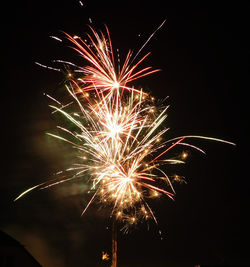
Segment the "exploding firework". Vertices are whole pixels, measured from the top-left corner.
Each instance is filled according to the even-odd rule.
[[[165,126],[167,107],[157,105],[154,98],[140,88],[136,88],[130,83],[135,80],[159,71],[150,67],[140,67],[142,63],[150,53],[137,60],[139,52],[133,57],[131,51],[128,52],[123,64],[118,64],[114,54],[108,27],[105,32],[98,33],[90,27],[92,33],[87,35],[88,41],[65,34],[84,61],[85,65],[80,67],[70,63],[68,64],[75,67],[68,77],[67,90],[73,101],[64,105],[51,97],[55,103],[51,108],[69,121],[74,129],[58,126],[62,133],[58,135],[49,133],[49,135],[69,143],[78,155],[74,164],[66,170],[70,175],[66,178],[49,181],[35,186],[27,190],[17,197],[16,200],[36,188],[44,189],[53,186],[72,180],[76,180],[89,186],[88,190],[92,195],[82,214],[86,212],[91,203],[98,201],[103,206],[110,207],[111,215],[115,220],[123,222],[126,226],[135,224],[139,221],[152,219],[157,222],[156,218],[148,203],[148,199],[165,195],[172,199],[175,194],[172,182],[183,181],[179,176],[169,177],[162,166],[166,164],[183,164],[187,155],[186,151],[176,158],[166,158],[168,152],[178,146],[188,146],[203,153],[201,149],[184,141],[189,138],[200,138],[228,143],[233,143],[214,138],[198,136],[182,136],[169,140],[165,140],[165,135],[168,130]]]

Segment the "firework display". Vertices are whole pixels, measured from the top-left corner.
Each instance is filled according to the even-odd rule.
[[[72,127],[57,126],[61,134],[48,134],[67,143],[76,151],[77,157],[74,164],[66,170],[68,174],[67,178],[61,178],[42,183],[27,190],[18,196],[16,200],[34,189],[43,189],[63,183],[71,180],[75,180],[80,183],[85,183],[91,196],[86,206],[82,211],[83,215],[94,200],[102,205],[110,208],[110,216],[127,226],[135,224],[140,221],[153,219],[156,223],[158,221],[148,203],[148,199],[159,197],[163,195],[173,199],[175,194],[172,181],[184,182],[180,176],[168,176],[163,166],[167,164],[184,164],[187,156],[187,152],[181,152],[179,156],[167,158],[168,152],[178,146],[189,147],[204,153],[201,149],[191,144],[186,143],[186,139],[193,138],[200,138],[234,144],[220,139],[193,135],[177,137],[166,141],[165,136],[168,129],[165,124],[167,116],[167,107],[157,104],[155,98],[141,88],[134,87],[133,81],[159,71],[150,67],[141,67],[149,53],[138,59],[141,49],[134,57],[132,51],[128,52],[122,65],[117,59],[114,52],[108,28],[106,26],[105,32],[97,32],[90,26],[91,33],[84,39],[66,34],[68,40],[72,43],[73,47],[83,59],[83,66],[78,66],[68,61],[68,65],[71,70],[67,75],[68,80],[65,88],[73,101],[63,104],[49,96],[56,104],[49,106],[68,121]]]

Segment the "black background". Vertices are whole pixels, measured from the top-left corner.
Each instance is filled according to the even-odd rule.
[[[101,251],[110,251],[111,243],[110,222],[107,215],[94,205],[83,217],[79,217],[86,201],[78,185],[70,184],[32,193],[17,202],[12,201],[20,192],[49,178],[51,173],[67,167],[68,149],[45,136],[58,124],[51,114],[44,93],[59,96],[64,87],[64,77],[56,72],[39,67],[34,62],[51,65],[53,59],[64,59],[84,64],[68,46],[48,37],[52,35],[63,37],[62,31],[82,36],[87,33],[91,18],[95,29],[104,29],[104,23],[109,27],[114,48],[119,48],[121,59],[130,48],[137,51],[152,32],[166,19],[166,23],[145,48],[142,54],[151,51],[148,64],[163,71],[137,82],[159,99],[169,96],[167,102],[170,106],[166,126],[171,128],[168,137],[193,134],[220,138],[237,143],[237,147],[215,142],[192,140],[194,144],[206,150],[207,156],[191,151],[185,168],[177,168],[176,172],[185,175],[188,185],[176,185],[177,196],[174,202],[164,197],[151,203],[159,222],[158,226],[151,225],[150,230],[144,225],[140,225],[127,235],[118,233],[118,266],[192,266],[196,264],[240,266],[250,264],[248,249],[249,179],[248,163],[249,155],[249,132],[248,127],[249,85],[248,71],[249,53],[249,5],[225,1],[203,1],[201,5],[187,0],[185,4],[177,1],[162,2],[158,1],[134,1],[110,2],[84,1],[82,7],[78,1],[49,1],[13,2],[3,7],[2,26],[2,48],[1,117],[2,164],[1,173],[1,204],[0,227],[23,244],[43,266],[109,266],[110,262],[101,262]],[[162,236],[158,232],[160,228]]]

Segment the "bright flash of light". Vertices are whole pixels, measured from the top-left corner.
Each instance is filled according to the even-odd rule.
[[[55,104],[51,106],[53,113],[59,113],[71,123],[71,130],[66,127],[58,126],[62,134],[48,134],[67,143],[77,152],[75,163],[66,170],[70,174],[68,178],[52,180],[30,188],[18,196],[16,200],[36,188],[44,189],[65,182],[76,179],[89,186],[88,191],[92,194],[82,214],[86,212],[91,203],[98,200],[102,206],[110,207],[112,216],[127,225],[133,225],[139,221],[151,219],[157,222],[156,218],[148,202],[149,198],[155,198],[164,195],[172,199],[175,194],[172,182],[184,182],[180,176],[169,177],[162,166],[166,164],[184,164],[189,153],[185,152],[175,158],[165,158],[169,151],[179,146],[192,148],[204,153],[204,151],[199,148],[184,141],[189,138],[198,138],[234,144],[217,138],[198,136],[183,136],[167,140],[163,139],[168,130],[165,126],[167,107],[158,107],[154,104],[155,98],[144,92],[129,85],[134,80],[153,73],[159,70],[152,70],[151,67],[138,68],[148,54],[140,59],[133,65],[134,59],[130,50],[121,66],[116,64],[109,32],[106,26],[106,34],[96,32],[90,27],[92,35],[88,35],[89,43],[79,38],[74,38],[67,34],[67,38],[75,45],[75,49],[83,58],[87,65],[80,67],[74,72],[80,75],[69,75],[69,84],[66,88],[73,101],[65,105],[51,97]],[[70,66],[76,66],[72,62]]]

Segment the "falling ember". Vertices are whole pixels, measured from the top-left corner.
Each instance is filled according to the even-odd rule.
[[[18,196],[16,200],[36,188],[44,189],[53,186],[72,180],[83,182],[89,187],[87,191],[91,194],[90,199],[82,213],[83,215],[94,201],[99,201],[100,205],[110,207],[112,217],[127,226],[151,219],[157,222],[155,215],[148,203],[148,199],[157,198],[163,195],[173,199],[175,194],[172,182],[186,182],[183,178],[177,175],[171,177],[163,170],[162,166],[168,164],[183,164],[188,156],[186,151],[175,157],[167,158],[169,151],[181,147],[192,148],[204,153],[200,148],[185,142],[187,139],[198,138],[234,144],[230,142],[215,138],[199,136],[182,136],[168,140],[164,139],[168,128],[165,127],[167,107],[158,107],[155,103],[155,98],[141,89],[134,87],[131,83],[135,80],[159,71],[150,67],[140,67],[149,53],[137,60],[138,55],[153,35],[152,34],[135,56],[129,51],[123,63],[119,64],[115,57],[108,28],[106,26],[106,33],[96,31],[90,26],[91,34],[87,35],[88,40],[66,34],[69,41],[73,44],[75,49],[83,59],[85,66],[77,67],[72,63],[67,64],[76,68],[67,73],[68,82],[66,88],[73,101],[64,105],[50,96],[55,104],[50,106],[52,110],[68,120],[73,128],[69,129],[57,126],[62,135],[48,134],[67,143],[79,154],[74,164],[67,169],[68,178],[60,178],[37,185],[27,190]],[[101,259],[106,260],[108,255],[104,252]]]
[[[110,259],[109,254],[103,251],[102,252],[102,260],[104,261],[108,261]]]

